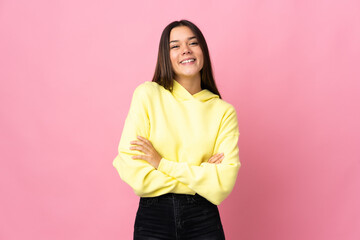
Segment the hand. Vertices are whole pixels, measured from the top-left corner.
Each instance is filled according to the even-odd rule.
[[[141,136],[137,136],[138,140],[130,141],[131,144],[138,145],[136,146],[132,146],[128,149],[134,150],[138,150],[146,154],[144,155],[135,155],[131,157],[134,159],[141,159],[146,161],[155,168],[157,169],[158,166],[162,157],[155,149],[152,144],[149,140]]]
[[[221,154],[215,154],[207,161],[210,163],[218,164],[221,163],[224,157],[224,153],[219,153]]]

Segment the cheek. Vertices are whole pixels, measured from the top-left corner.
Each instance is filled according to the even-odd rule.
[[[176,57],[174,54],[170,54],[170,60],[172,65],[175,66],[177,62]]]
[[[203,55],[201,51],[201,49],[198,54],[198,56],[200,60],[201,61],[199,61],[201,65],[203,64],[204,60]]]
[[[200,57],[201,62],[200,60],[199,63],[201,66],[202,68],[204,61],[203,56]]]

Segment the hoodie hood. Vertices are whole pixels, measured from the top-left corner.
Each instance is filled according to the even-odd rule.
[[[204,89],[194,94],[193,95],[188,92],[185,87],[183,87],[180,83],[173,79],[173,95],[178,99],[182,101],[191,100],[192,100],[196,99],[202,102],[205,102],[211,99],[215,98],[219,98],[219,96],[213,93],[207,89]]]

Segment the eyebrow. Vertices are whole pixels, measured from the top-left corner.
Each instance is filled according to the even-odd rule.
[[[191,36],[193,37],[189,37],[188,40],[190,40],[196,38],[196,36]],[[174,41],[170,41],[169,44],[173,42],[179,42],[179,40],[172,40]]]

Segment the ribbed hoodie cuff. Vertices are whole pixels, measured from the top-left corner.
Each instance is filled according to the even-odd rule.
[[[157,169],[158,170],[168,175],[171,175],[171,171],[173,170],[173,162],[168,160],[164,158],[163,157],[160,161],[160,162]]]

